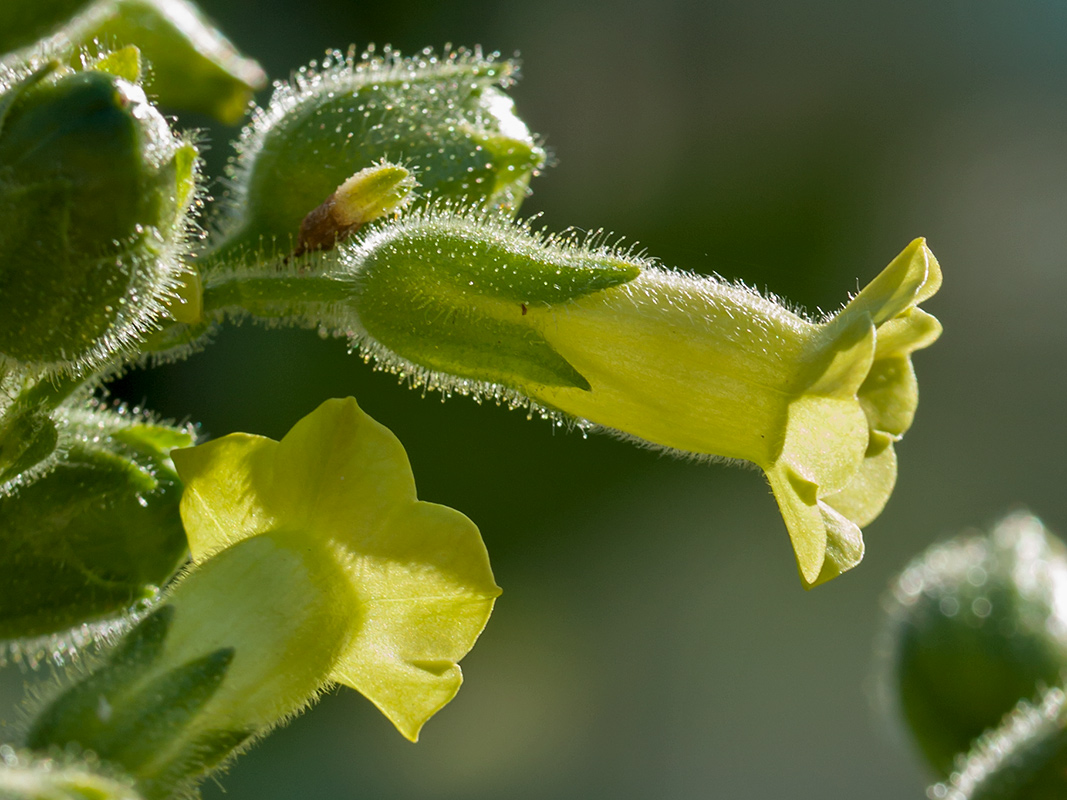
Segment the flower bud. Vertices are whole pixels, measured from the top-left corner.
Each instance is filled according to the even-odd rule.
[[[192,145],[177,139],[137,85],[97,69],[76,73],[47,67],[20,81],[0,88],[0,234],[0,356],[51,371],[75,372],[102,364],[131,347],[138,337],[155,325],[179,280],[186,214],[194,193],[196,152]]]
[[[250,262],[262,256],[284,257],[297,249],[302,221],[349,177],[385,158],[413,171],[426,197],[462,198],[474,204],[518,208],[530,177],[543,165],[546,155],[514,112],[512,100],[501,90],[513,80],[515,64],[482,56],[481,51],[448,51],[441,57],[426,51],[414,58],[402,58],[387,48],[380,57],[370,50],[360,57],[333,52],[322,63],[299,71],[291,84],[278,84],[268,107],[256,113],[242,135],[231,177],[236,192],[229,200],[232,217],[222,222],[223,238],[206,256],[209,263]]]
[[[0,486],[0,530],[4,531],[4,558],[0,565],[0,639],[27,639],[60,633],[76,625],[119,616],[149,597],[174,574],[186,556],[187,546],[179,515],[181,484],[167,455],[172,447],[188,445],[192,439],[188,431],[153,423],[134,414],[110,411],[61,409],[56,415],[60,426],[59,444],[46,472]],[[14,649],[24,651],[33,648],[25,643]]]
[[[227,124],[237,124],[246,112],[254,91],[266,85],[266,75],[255,61],[241,56],[230,42],[206,19],[197,6],[187,0],[109,0],[91,3],[86,0],[51,0],[47,2],[6,1],[0,4],[0,52],[29,45],[50,33],[42,49],[77,66],[86,50],[103,41],[114,47],[136,44],[153,68],[144,86],[155,101],[166,108],[207,113]]]
[[[404,208],[411,201],[411,192],[417,185],[413,175],[403,167],[384,161],[361,170],[349,178],[321,205],[307,215],[301,225],[298,243],[294,255],[300,255],[306,251],[332,249],[337,242],[350,236],[366,223]]]
[[[881,513],[897,476],[893,444],[910,426],[919,397],[910,353],[935,341],[941,331],[938,321],[916,307],[940,286],[940,267],[922,240],[915,241],[836,316],[816,323],[740,285],[663,269],[629,251],[534,233],[494,216],[435,207],[406,214],[397,222],[378,226],[341,247],[341,262],[331,277],[350,286],[336,323],[364,353],[417,384],[452,392],[488,396],[586,427],[601,427],[652,446],[696,457],[719,456],[753,462],[766,472],[790,534],[802,579],[807,588],[826,581],[857,564],[864,553],[860,529]]]
[[[981,732],[994,727],[1022,699],[1033,700],[1042,686],[1059,685],[1067,663],[1067,549],[1034,517],[1020,512],[1004,519],[989,534],[967,534],[930,548],[906,568],[894,582],[888,602],[890,625],[886,640],[887,682],[898,698],[902,715],[925,758],[941,775],[948,775],[958,754],[966,752]]]

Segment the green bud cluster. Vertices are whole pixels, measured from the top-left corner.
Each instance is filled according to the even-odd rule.
[[[512,100],[502,91],[514,80],[516,65],[476,51],[447,50],[439,56],[428,50],[413,58],[403,58],[387,47],[379,56],[372,48],[357,57],[355,51],[330,53],[321,63],[299,70],[291,83],[277,85],[268,107],[254,112],[252,124],[243,131],[230,175],[233,187],[228,217],[221,222],[222,237],[205,256],[207,265],[241,263],[286,256],[296,250],[302,221],[351,176],[385,158],[414,172],[425,197],[461,199],[472,204],[516,208],[524,197],[529,179],[543,165],[546,155],[514,112]]]
[[[30,74],[0,78],[0,217],[6,222],[0,229],[0,357],[50,372],[76,373],[102,364],[131,349],[138,338],[156,325],[181,278],[188,211],[195,195],[196,148],[175,136],[136,83],[130,83],[131,59],[111,57],[98,68],[75,72],[48,63]]]
[[[0,649],[33,665],[50,649],[57,664],[95,625],[114,646],[39,708],[23,742],[34,755],[0,748],[0,795],[23,799],[159,800],[192,794],[198,780],[336,684],[362,692],[410,741],[455,694],[462,680],[459,664],[480,634],[499,594],[478,529],[456,510],[418,500],[404,448],[350,399],[326,402],[278,442],[240,433],[191,449],[192,432],[90,399],[108,376],[148,353],[185,353],[226,316],[249,316],[345,336],[365,357],[417,384],[528,408],[561,423],[600,429],[687,457],[743,459],[765,470],[789,532],[805,588],[827,581],[860,562],[864,547],[860,529],[881,512],[897,478],[894,445],[910,426],[919,400],[911,354],[937,340],[941,325],[918,307],[940,288],[941,270],[923,240],[915,240],[837,314],[813,320],[743,286],[663,268],[645,255],[592,237],[536,233],[513,217],[547,156],[504,92],[517,76],[516,63],[477,50],[332,52],[276,88],[241,133],[212,239],[191,259],[189,210],[196,204],[197,152],[190,139],[177,136],[146,96],[236,122],[264,75],[256,64],[240,57],[188,0],[0,0],[0,50],[51,37],[0,61],[0,532]],[[998,680],[1013,698],[1054,677],[1067,649],[1067,617],[1043,583],[1035,591],[997,561],[1026,551],[1005,533],[965,578],[980,594],[943,575],[908,598],[897,627],[904,703],[948,710],[944,720],[918,719],[934,758],[952,757],[1003,705]],[[922,671],[958,667],[937,643],[950,641],[983,669],[972,710]],[[1020,634],[1013,646],[967,646],[949,622],[965,601],[975,616]],[[1043,753],[1063,715],[1056,705],[1020,749]],[[144,84],[137,46],[91,56],[100,41],[141,46],[154,68]],[[1057,582],[1067,573],[1067,556],[1050,544],[1043,557]]]
[[[941,775],[949,776],[958,755],[967,751],[982,732],[994,728],[1021,699],[1035,699],[1042,687],[1059,685],[1067,662],[1067,549],[1035,517],[1020,513],[1004,519],[989,534],[968,534],[930,548],[903,571],[893,584],[889,605],[890,624],[886,639],[886,681],[898,700],[902,716],[925,758]]]

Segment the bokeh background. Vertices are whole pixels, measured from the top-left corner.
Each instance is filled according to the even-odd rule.
[[[1067,493],[1064,488],[1067,261],[1067,4],[1053,0],[857,3],[846,0],[671,0],[504,2],[481,0],[201,0],[220,26],[278,80],[330,47],[390,43],[405,52],[451,43],[521,54],[524,78],[513,90],[520,113],[555,155],[524,208],[550,228],[609,229],[639,242],[668,265],[744,280],[812,309],[836,309],[915,236],[926,236],[945,269],[945,288],[925,306],[945,323],[943,340],[915,358],[923,396],[915,426],[899,447],[900,483],[884,514],[866,530],[867,557],[855,571],[809,593],[801,589],[785,528],[758,472],[678,462],[601,436],[582,437],[503,409],[413,392],[311,332],[229,327],[207,351],[180,364],[127,376],[117,391],[170,417],[198,421],[210,436],[241,430],[278,437],[326,397],[352,395],[407,446],[422,498],[459,507],[480,525],[504,593],[481,641],[464,663],[467,685],[411,746],[355,692],[338,692],[246,754],[205,793],[215,800],[302,798],[457,799],[891,798],[920,797],[929,778],[893,720],[878,713],[875,653],[885,585],[912,556],[937,539],[1027,506],[1055,530],[1067,531]],[[210,128],[210,168],[218,175],[236,130]]]

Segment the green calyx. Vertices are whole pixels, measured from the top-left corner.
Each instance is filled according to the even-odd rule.
[[[625,283],[640,275],[641,266],[609,251],[565,246],[493,215],[455,214],[446,209],[430,209],[375,230],[344,252],[342,279],[352,282],[350,306],[365,337],[361,342],[387,359],[398,357],[424,371],[519,389],[536,385],[561,386],[589,390],[588,380],[552,347],[533,322],[533,312]]]
[[[119,766],[135,780],[138,791],[149,800],[172,796],[176,787],[190,784],[206,767],[216,765],[250,734],[243,731],[199,731],[196,722],[224,682],[234,658],[233,648],[220,648],[175,665],[166,662],[166,643],[176,615],[174,606],[165,605],[146,618],[128,635],[100,669],[66,691],[36,717],[27,737],[27,745],[36,750],[76,747],[90,751],[108,763]]]
[[[167,456],[172,447],[191,444],[190,433],[113,411],[60,409],[50,427],[58,442],[54,454],[32,473],[0,486],[0,527],[4,532],[4,557],[0,571],[0,639],[25,639],[59,633],[79,624],[120,616],[154,593],[172,576],[185,558],[187,547],[178,509],[182,486]]]
[[[450,51],[440,56],[427,51],[414,58],[403,58],[387,49],[379,57],[372,49],[363,55],[332,53],[322,63],[298,72],[292,84],[278,85],[268,107],[254,115],[252,124],[243,132],[231,177],[236,189],[229,201],[233,212],[222,224],[223,236],[205,255],[206,267],[288,257],[297,248],[302,220],[350,176],[384,159],[404,166],[416,175],[422,198],[450,198],[481,206],[516,208],[524,196],[529,178],[543,165],[546,155],[514,112],[512,102],[500,88],[512,81],[515,65],[474,52]]]
[[[155,324],[178,280],[186,214],[195,190],[196,151],[192,146],[175,138],[138,86],[105,70],[128,74],[136,67],[129,58],[104,58],[101,68],[74,73],[48,65],[0,93],[0,307],[0,357],[53,372],[77,372],[115,358]]]

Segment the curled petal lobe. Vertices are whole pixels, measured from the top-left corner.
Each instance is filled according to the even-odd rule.
[[[912,351],[930,345],[941,334],[938,320],[914,306],[934,293],[941,284],[940,267],[922,239],[915,240],[836,316],[822,326],[813,363],[830,365],[789,407],[785,446],[773,463],[765,467],[775,496],[782,507],[805,586],[815,586],[853,567],[864,555],[860,528],[881,513],[896,480],[896,458],[892,445],[911,426],[918,400],[917,382],[910,359]],[[837,384],[838,405],[826,403],[827,374],[849,372],[853,378]],[[853,331],[866,329],[862,346],[857,347]],[[802,485],[795,480],[798,474],[806,480]]]

